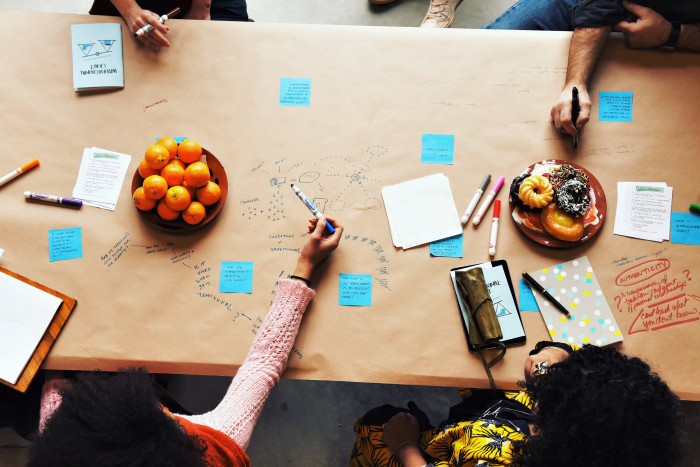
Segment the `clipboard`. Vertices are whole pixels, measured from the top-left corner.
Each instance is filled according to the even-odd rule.
[[[12,384],[4,380],[0,379],[0,383],[24,393],[26,391],[58,336],[60,332],[74,308],[77,302],[77,300],[61,293],[44,285],[13,272],[0,266],[0,272],[10,276],[45,292],[63,300],[63,302],[51,321],[48,327],[22,372],[16,383]]]
[[[457,288],[455,276],[456,272],[482,267],[489,291],[492,297],[501,328],[503,337],[500,341],[507,346],[521,344],[526,341],[526,337],[507,263],[504,259],[488,262],[454,268],[450,270],[450,274],[462,322],[466,340],[470,351],[475,351],[476,349],[469,340],[469,325],[467,304],[463,302]],[[499,294],[494,297],[494,293]]]

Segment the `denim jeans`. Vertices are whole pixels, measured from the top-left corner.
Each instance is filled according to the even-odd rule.
[[[516,3],[489,24],[482,29],[536,30],[561,31],[569,31],[573,30],[570,15],[570,9],[579,2],[576,0],[518,0]]]

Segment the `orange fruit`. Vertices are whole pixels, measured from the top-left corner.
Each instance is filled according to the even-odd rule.
[[[173,186],[167,190],[164,200],[168,207],[169,208],[174,211],[182,211],[187,208],[191,201],[190,195],[187,189],[181,186]]]
[[[143,187],[145,192],[145,196],[153,200],[161,199],[167,193],[168,187],[166,180],[162,177],[158,175],[151,175],[145,179],[143,183]]]
[[[139,187],[134,191],[133,196],[133,202],[136,208],[142,211],[149,211],[155,207],[156,201],[145,196],[145,192],[143,187]]]
[[[186,168],[186,164],[179,159],[177,158],[171,158],[171,159],[168,163],[168,165],[173,164],[180,166],[183,170]]]
[[[200,223],[204,218],[206,214],[205,207],[201,203],[197,201],[192,201],[182,213],[182,217],[185,222],[189,224],[194,225]]]
[[[179,144],[178,149],[178,156],[184,163],[189,164],[199,160],[202,155],[202,149],[199,143],[193,140],[185,139]]]
[[[197,189],[197,199],[205,206],[209,206],[214,204],[220,199],[221,195],[221,190],[218,184],[214,182],[210,181],[208,183],[201,187]]]
[[[153,169],[148,166],[146,160],[142,159],[139,164],[138,171],[140,176],[144,179],[151,175],[157,174],[160,172],[156,169]]]
[[[145,153],[145,157],[146,163],[150,168],[155,169],[162,169],[168,162],[170,158],[170,154],[166,148],[158,144],[154,144],[147,149]]]
[[[166,202],[162,200],[158,203],[157,212],[160,217],[165,220],[172,221],[178,219],[180,215],[180,211],[175,211],[169,208]]]
[[[200,161],[189,164],[185,170],[184,179],[188,185],[198,188],[206,185],[210,178],[210,174],[208,166],[204,163]]]
[[[182,186],[186,189],[187,189],[190,195],[192,201],[196,200],[196,187],[191,186],[185,181],[184,180],[181,186]]]
[[[160,174],[166,181],[169,187],[180,185],[182,184],[184,176],[184,169],[177,164],[169,163],[165,167],[161,169]]]
[[[174,138],[170,137],[162,137],[157,140],[156,144],[158,144],[164,147],[168,150],[171,159],[175,157],[177,153],[178,147],[178,143]]]

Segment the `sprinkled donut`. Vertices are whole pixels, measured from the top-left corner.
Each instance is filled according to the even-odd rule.
[[[583,170],[576,168],[568,164],[563,164],[551,172],[550,175],[549,180],[554,190],[558,191],[565,182],[569,180],[578,180],[588,185],[589,183],[589,177]]]
[[[589,185],[577,179],[571,179],[562,184],[556,192],[556,205],[565,212],[571,215],[577,215],[581,216],[585,214],[590,204]]]
[[[540,175],[530,175],[521,183],[519,190],[519,197],[523,203],[531,208],[541,208],[548,205],[552,201],[554,194],[552,186],[546,178]]]

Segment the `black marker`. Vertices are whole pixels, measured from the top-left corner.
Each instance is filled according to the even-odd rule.
[[[578,90],[575,86],[572,89],[572,121],[575,127],[579,116],[580,110]],[[578,133],[573,135],[573,148],[577,150],[578,142]]]
[[[538,283],[527,273],[523,272],[523,276],[526,281],[535,288],[549,301],[557,308],[565,314],[570,320],[571,318],[570,312],[557,300],[543,287]]]

